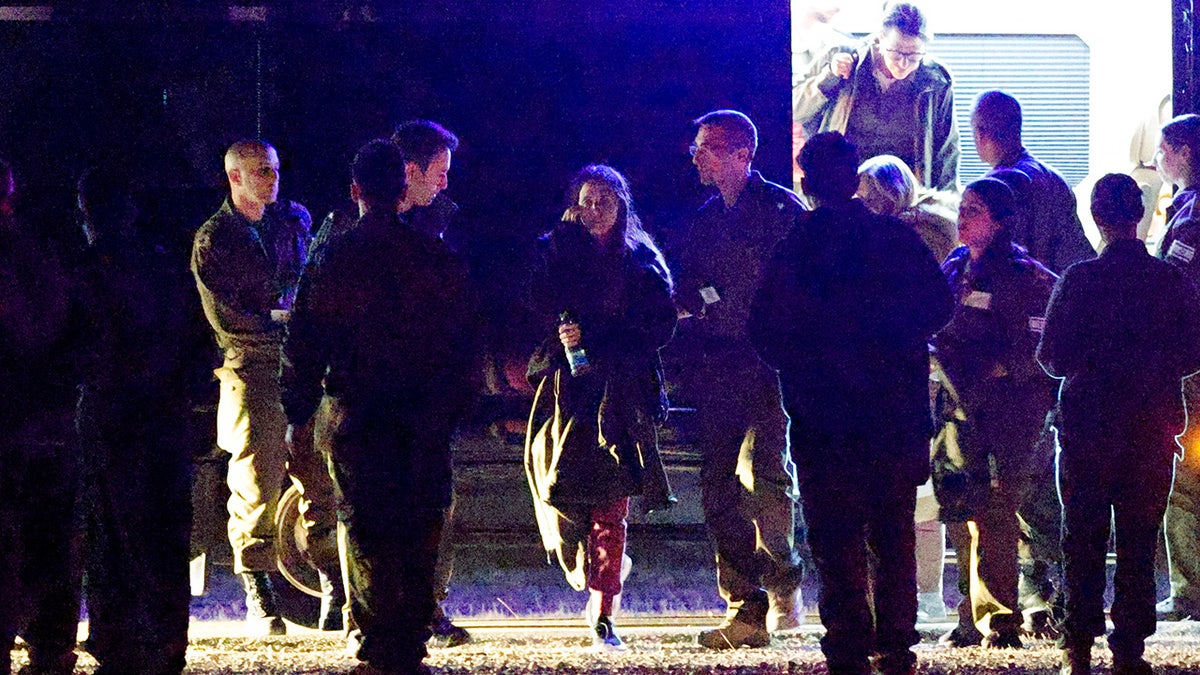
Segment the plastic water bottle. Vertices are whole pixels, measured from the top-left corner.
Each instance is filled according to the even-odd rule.
[[[571,375],[577,377],[590,373],[593,367],[590,362],[586,351],[582,345],[578,345],[572,348],[565,348],[565,352]],[[560,325],[572,324],[576,322],[570,311],[565,311],[560,314]]]

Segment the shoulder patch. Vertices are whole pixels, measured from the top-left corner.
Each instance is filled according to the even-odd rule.
[[[1195,248],[1186,244],[1179,240],[1174,240],[1169,248],[1166,257],[1168,259],[1173,260],[1181,264],[1190,264],[1195,254]]]

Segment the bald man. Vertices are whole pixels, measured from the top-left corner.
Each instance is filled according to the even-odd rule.
[[[236,573],[240,573],[246,593],[248,632],[255,635],[284,634],[285,628],[268,572],[275,569],[276,507],[286,475],[290,475],[305,497],[302,507],[309,533],[309,552],[320,573],[324,592],[320,627],[331,630],[340,629],[342,596],[337,554],[331,478],[311,448],[311,434],[296,434],[310,443],[297,443],[290,458],[284,440],[287,425],[282,408],[279,385],[284,328],[291,309],[310,238],[311,215],[300,203],[278,200],[280,162],[276,149],[264,141],[240,141],[229,148],[223,161],[230,188],[229,198],[195,234],[191,265],[206,316],[224,356],[224,366],[214,371],[221,383],[217,417],[217,445],[231,454],[227,479],[230,492],[228,529]]]

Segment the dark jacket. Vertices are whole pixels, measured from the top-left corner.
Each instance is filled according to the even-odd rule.
[[[268,205],[262,220],[251,224],[227,199],[216,213],[200,227],[194,238],[191,265],[205,314],[215,333],[218,345],[225,351],[234,350],[244,357],[278,359],[278,350],[283,338],[283,327],[271,319],[270,310],[286,310],[291,308],[300,274],[306,261],[310,235],[311,217],[303,205],[288,201]]]
[[[755,361],[746,330],[752,298],[759,284],[761,272],[778,243],[787,235],[797,216],[806,209],[793,192],[766,180],[755,170],[732,208],[727,207],[718,193],[703,205],[675,251],[681,268],[676,302],[698,318],[688,319],[688,332],[718,358],[740,355],[752,365]],[[710,286],[716,291],[720,299],[706,306],[699,289]]]
[[[91,411],[129,417],[112,423],[144,424],[161,420],[137,420],[138,415],[168,415],[175,418],[164,423],[179,423],[193,395],[197,363],[204,364],[203,348],[211,349],[211,339],[192,310],[197,309],[186,271],[152,243],[137,236],[100,238],[83,256],[76,293],[85,324],[85,342],[80,361],[85,393],[93,398]]]
[[[970,417],[973,412],[992,403],[991,396],[997,387],[1027,387],[1038,396],[1043,416],[1053,401],[1053,384],[1037,363],[1034,356],[1045,320],[1045,309],[1057,276],[1006,237],[994,242],[978,261],[972,262],[966,245],[955,249],[941,267],[947,281],[958,302],[952,319],[933,341],[939,362],[955,388]]]
[[[1031,256],[1056,273],[1060,273],[1072,264],[1093,258],[1096,252],[1085,235],[1077,210],[1077,200],[1071,188],[1057,171],[1038,160],[1022,148],[995,166],[988,176],[1004,170],[1016,170],[1029,178],[1029,184],[1016,184],[1006,181],[1014,191],[1014,195],[1022,213],[1021,225],[1012,234],[1013,240],[1024,247]]]
[[[10,442],[18,425],[24,425],[28,418],[44,411],[71,411],[76,395],[75,361],[77,357],[77,341],[71,306],[72,277],[56,247],[12,216],[0,214],[0,374],[7,392],[5,405],[0,406],[0,421],[5,422]]]
[[[887,461],[896,472],[915,487],[928,478],[928,444],[930,433],[927,339],[951,317],[952,298],[929,251],[916,232],[896,218],[873,214],[856,199],[832,208],[823,206],[799,217],[795,228],[778,247],[763,276],[750,316],[749,333],[761,358],[780,372],[784,404],[790,416],[798,463],[804,464],[804,455],[832,446],[860,448],[874,459]]]
[[[462,252],[461,232],[452,227],[460,207],[444,193],[439,193],[428,207],[415,206],[408,212],[399,216],[415,230],[430,237],[444,241],[455,252]],[[356,205],[349,204],[345,208],[329,212],[321,224],[312,240],[309,251],[310,255],[316,255],[333,239],[348,231],[358,222]]]
[[[1167,210],[1168,214],[1167,230],[1161,242],[1158,254],[1159,258],[1181,269],[1186,277],[1200,289],[1200,262],[1195,255],[1200,247],[1200,213],[1196,213],[1196,200],[1199,193],[1195,188],[1187,188],[1177,192]]]
[[[475,393],[477,316],[464,265],[439,241],[416,232],[398,220],[394,213],[370,212],[348,233],[331,242],[325,254],[305,268],[283,351],[292,368],[284,371],[283,402],[289,422],[300,427],[311,417],[323,395],[332,400],[340,417],[332,451],[339,458],[365,460],[368,453],[353,445],[364,442],[383,455],[372,458],[388,464],[373,469],[387,472],[397,483],[397,498],[418,506],[448,506],[451,486],[449,440]]]
[[[838,46],[829,50],[814,61],[802,87],[795,116],[801,120],[808,138],[820,132],[839,131],[858,146],[862,158],[885,154],[896,155],[912,168],[924,185],[941,190],[956,190],[960,155],[959,134],[954,119],[954,107],[951,75],[943,65],[927,55],[916,71],[904,80],[893,83],[887,91],[882,90],[873,73],[875,55],[872,41],[856,46]],[[853,53],[857,61],[852,76],[846,81],[831,72],[829,64],[836,53]]]
[[[1184,424],[1181,378],[1200,369],[1200,297],[1179,269],[1151,257],[1139,240],[1121,240],[1111,243],[1098,258],[1069,267],[1056,286],[1047,311],[1045,331],[1038,349],[1038,359],[1053,376],[1065,378],[1060,391],[1064,429],[1095,429],[1101,421],[1153,426],[1172,435],[1182,432]]]
[[[548,503],[605,503],[626,495],[641,494],[648,509],[663,508],[673,501],[658,451],[656,427],[665,413],[665,396],[658,350],[671,339],[676,321],[668,274],[653,250],[643,244],[603,248],[576,223],[563,223],[546,237],[544,264],[533,288],[535,311],[542,323],[545,339],[528,364],[528,379],[535,388],[541,385],[554,404],[560,417],[573,420],[572,428],[561,436],[562,453],[548,487]],[[581,328],[583,346],[593,367],[592,373],[572,378],[557,331],[561,312],[569,311]],[[534,432],[541,429],[551,408],[534,409]]]

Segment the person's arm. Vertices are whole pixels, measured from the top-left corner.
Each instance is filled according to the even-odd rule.
[[[1036,353],[1036,358],[1046,372],[1053,377],[1064,378],[1079,368],[1084,354],[1084,350],[1078,339],[1078,312],[1073,299],[1074,275],[1069,271],[1056,282],[1046,312],[1044,329]]]
[[[759,285],[751,304],[747,328],[751,343],[762,361],[775,370],[783,369],[789,356],[799,356],[794,336],[803,330],[800,307],[804,304],[806,297],[798,283],[793,265],[799,264],[792,252],[802,247],[793,246],[793,236],[789,236],[777,245],[774,254],[764,266]]]
[[[218,303],[220,319],[227,325],[222,327],[226,332],[245,335],[269,333],[280,329],[270,315],[274,285],[261,252],[261,246],[250,237],[249,233],[219,228],[200,232],[194,246],[194,270],[197,278]]]
[[[793,101],[793,117],[804,126],[806,135],[814,134],[819,128],[822,116],[827,106],[838,97],[843,87],[848,85],[857,65],[857,55],[851,46],[837,46],[828,50],[816,59],[799,87],[794,88]]]
[[[340,274],[330,270],[330,257],[325,257],[317,264],[308,265],[301,277],[296,299],[287,328],[287,337],[284,344],[284,362],[290,366],[283,369],[281,384],[283,407],[290,425],[300,427],[307,423],[316,409],[323,394],[322,380],[329,364],[332,340],[329,327],[338,324],[338,319],[331,310],[338,305],[337,290],[332,283]]]
[[[933,112],[933,127],[932,168],[931,183],[933,188],[940,190],[958,191],[958,169],[960,158],[960,141],[959,132],[954,119],[954,105],[952,89],[948,86],[940,96],[937,92],[932,92]]]

